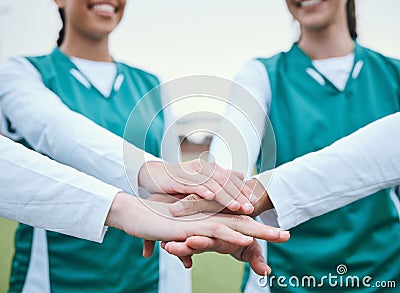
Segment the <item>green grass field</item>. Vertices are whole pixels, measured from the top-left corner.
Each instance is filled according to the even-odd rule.
[[[6,292],[8,285],[9,276],[10,270],[10,259],[13,252],[14,234],[17,224],[14,222],[0,218],[0,293]]]
[[[240,288],[241,278],[243,270],[243,265],[229,256],[225,255],[219,255],[215,253],[206,253],[201,255],[195,256],[194,261],[194,265],[192,273],[193,277],[193,293],[221,293],[225,292],[234,293],[240,293]],[[14,231],[16,227],[16,223],[0,218],[0,293],[4,293],[7,291],[10,268],[10,259],[13,252]]]

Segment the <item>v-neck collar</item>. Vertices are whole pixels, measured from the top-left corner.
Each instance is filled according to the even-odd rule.
[[[53,50],[53,54],[57,57],[60,58],[66,62],[70,66],[69,73],[79,82],[88,89],[93,88],[99,95],[105,99],[110,99],[115,96],[115,95],[119,90],[122,84],[124,79],[124,75],[122,72],[121,64],[113,59],[113,61],[116,66],[116,73],[112,85],[111,91],[109,96],[105,96],[91,81],[76,65],[72,60],[57,47]],[[73,70],[79,74],[84,80],[82,80],[70,72]]]
[[[325,84],[322,84],[315,78],[307,72],[306,74],[308,75],[322,86],[328,86],[332,88],[337,92],[345,92],[349,90],[352,86],[353,82],[359,75],[363,65],[364,52],[363,47],[359,45],[357,41],[354,41],[355,46],[354,51],[354,61],[345,86],[343,90],[338,89],[330,80],[315,67],[313,63],[311,58],[298,46],[298,43],[294,43],[290,51],[291,52],[296,55],[296,58],[293,58],[296,66],[299,66],[299,68],[304,68],[305,71],[311,69],[315,72],[322,77]]]

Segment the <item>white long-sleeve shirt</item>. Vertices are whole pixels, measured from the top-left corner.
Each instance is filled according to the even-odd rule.
[[[30,150],[0,135],[0,182],[1,187],[0,198],[0,217],[6,218],[41,228],[93,241],[101,242],[105,232],[104,224],[110,207],[115,196],[120,190],[72,168],[60,164],[36,152]]]
[[[70,110],[59,98],[43,84],[42,79],[38,71],[24,58],[11,59],[0,66],[0,107],[4,115],[18,131],[16,138],[20,135],[36,150],[49,156],[58,162],[68,165],[93,176],[126,192],[138,194],[138,186],[137,177],[143,162],[161,160],[137,148],[83,116]],[[177,259],[160,250],[160,282],[159,286],[165,290],[176,290],[177,285],[185,292],[190,292],[190,271],[184,270]],[[110,64],[103,64],[72,58],[76,65],[95,86],[106,96],[115,79],[115,72]],[[171,126],[174,121],[169,107],[164,110],[164,127],[168,134],[164,135],[162,149],[163,158],[171,162],[176,162],[179,158],[178,141]],[[81,207],[82,213],[90,212],[90,206],[86,205]],[[50,213],[46,220],[50,223],[57,221]],[[41,188],[36,182],[30,182],[32,189]],[[53,186],[54,191],[61,193],[61,186]],[[3,184],[9,184],[12,189],[13,181],[7,181]],[[102,202],[97,202],[105,208],[110,207]],[[104,220],[98,219],[98,223],[104,224]],[[87,231],[83,231],[78,235],[84,235]],[[78,230],[81,225],[75,225]],[[12,132],[6,135],[13,136]],[[34,194],[30,194],[34,200]]]
[[[99,126],[79,113],[71,111],[59,98],[43,84],[41,77],[37,70],[24,58],[11,59],[0,66],[0,107],[3,114],[18,131],[17,135],[24,137],[34,150],[49,156],[60,163],[68,165],[128,192],[137,194],[137,176],[141,166],[146,161],[159,159],[135,147],[109,131]],[[130,161],[125,167],[124,157]],[[130,175],[129,181],[125,173]],[[13,135],[7,133],[8,137]]]
[[[287,229],[298,225],[312,218],[344,206],[380,190],[386,188],[400,185],[400,111],[374,122],[360,129],[352,134],[317,152],[310,153],[278,167],[272,173],[266,172],[256,176],[266,189],[273,203],[278,216],[278,221],[281,227]],[[392,200],[400,212],[399,198],[395,194],[396,190],[392,188]]]
[[[22,58],[9,60],[0,66],[0,108],[18,130],[15,136],[22,135],[33,148],[39,152],[47,155],[59,162],[72,167],[130,193],[138,193],[137,179],[138,173],[144,161],[159,159],[137,148],[83,116],[67,108],[57,96],[43,85],[40,75],[37,71],[29,62]],[[88,195],[87,203],[93,200],[97,193],[91,194],[87,187],[93,185],[94,179],[89,176],[81,176],[75,175],[75,186],[62,184],[43,184],[43,180],[31,180],[26,176],[30,192],[25,192],[23,197],[15,198],[15,204],[20,204],[39,201],[36,197],[38,191],[48,188],[50,195],[46,197],[48,207],[60,205],[63,201],[61,195],[75,193],[76,197],[71,197],[71,202],[75,199],[78,205],[81,201],[76,198]],[[103,213],[98,213],[97,219],[94,218],[94,210],[109,210],[111,197],[109,201],[99,200],[94,209],[90,204],[79,205],[79,212],[76,216],[76,220],[85,214],[92,218],[92,225],[78,224],[72,220],[69,228],[75,232],[60,232],[97,241],[101,241],[104,235],[99,233],[99,225],[103,227],[105,218]],[[69,219],[68,215],[78,210],[74,204],[63,205],[64,213],[47,213],[45,219],[41,210],[32,208],[28,219],[18,217],[13,219],[23,222],[29,222],[34,226],[47,228],[51,230],[65,227],[64,222],[60,224],[60,215],[65,215],[65,219]],[[71,171],[65,172],[68,168],[52,163],[46,176],[44,164],[41,170],[47,180],[56,182],[69,179]],[[1,168],[2,192],[6,190],[12,190],[19,187],[15,178],[7,177],[8,169]],[[12,148],[8,147],[8,152],[1,154],[3,159],[19,158],[19,152],[12,155]],[[7,197],[8,205],[3,205],[7,209],[11,207],[12,201]],[[124,158],[124,153],[129,162],[125,171]],[[32,166],[26,165],[26,173],[32,171]],[[35,217],[42,221],[32,222]],[[131,175],[128,181],[126,173]],[[110,186],[104,192],[110,192]],[[109,186],[103,183],[98,186]],[[3,215],[10,218],[11,214]],[[51,198],[51,194],[58,195]],[[18,171],[21,175],[23,170]]]
[[[383,188],[400,184],[400,150],[399,146],[400,116],[396,114],[386,120],[370,126],[339,142],[328,148],[314,154],[310,154],[294,161],[280,166],[273,175],[269,171],[257,177],[268,192],[275,207],[274,211],[265,212],[262,216],[263,221],[270,224],[277,224],[283,228],[288,229],[298,225],[312,218],[343,206]],[[240,135],[235,138],[237,142],[232,142],[233,145],[243,145],[242,149],[226,145],[223,140],[215,136],[212,142],[210,151],[216,162],[224,167],[232,166],[232,160],[244,161],[234,165],[241,166],[241,171],[251,175],[259,154],[263,133],[271,103],[271,91],[268,74],[264,65],[255,59],[246,64],[234,81],[246,89],[252,94],[254,100],[247,103],[256,104],[258,108],[256,112],[252,106],[240,111],[229,105],[226,112],[225,117]],[[351,70],[355,55],[350,54],[342,57],[313,61],[314,66],[335,84],[339,89],[344,87]],[[394,201],[398,200],[393,196]]]

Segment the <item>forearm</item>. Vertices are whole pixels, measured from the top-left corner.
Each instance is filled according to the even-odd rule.
[[[330,146],[317,152],[308,154],[293,161],[278,167],[271,176],[271,172],[262,173],[258,178],[268,193],[277,213],[280,226],[286,229],[296,226],[309,219],[339,208],[382,189],[400,184],[400,150],[399,146],[400,128],[400,112],[379,120],[338,141]]]
[[[104,224],[107,214],[115,195],[120,191],[116,188],[101,182],[94,178],[79,172],[69,167],[61,165],[35,152],[29,150],[20,145],[0,136],[0,178],[2,187],[0,201],[0,216],[37,227],[94,241],[101,242],[105,233]]]

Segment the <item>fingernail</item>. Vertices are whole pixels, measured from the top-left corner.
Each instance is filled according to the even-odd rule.
[[[246,242],[254,240],[252,239],[254,238],[249,236],[243,235],[243,241]]]
[[[240,203],[236,201],[232,201],[229,205],[230,210],[231,209],[235,209],[235,210],[239,209],[241,205],[240,204]]]
[[[285,230],[281,230],[280,232],[280,236],[282,237],[286,237],[286,236],[290,235],[290,232]]]
[[[183,213],[184,209],[184,207],[181,203],[177,202],[179,203],[172,204],[170,207],[170,208],[172,212],[172,214],[176,214],[175,215]]]
[[[250,212],[254,211],[254,209],[253,205],[249,203],[245,203],[244,206],[245,211]]]
[[[206,192],[207,198],[211,198],[215,196],[216,195],[212,192],[208,190]]]
[[[272,230],[272,234],[278,236],[279,234],[279,237],[282,230],[279,228],[275,228]]]

